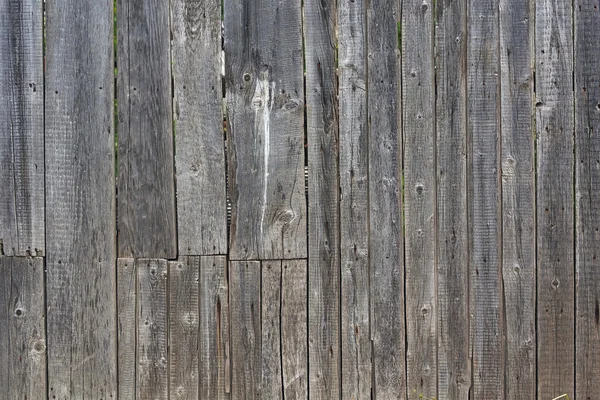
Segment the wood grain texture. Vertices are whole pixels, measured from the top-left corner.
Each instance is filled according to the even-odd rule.
[[[230,313],[231,339],[231,399],[258,399],[262,398],[261,388],[262,384],[262,372],[261,355],[262,351],[261,336],[261,266],[259,261],[231,261],[229,269],[230,285]]]
[[[537,332],[538,400],[552,398],[566,393],[574,397],[575,352],[574,251],[574,193],[573,82],[573,57],[572,12],[571,2],[543,0],[536,2],[535,26],[536,92],[537,180]]]
[[[40,257],[31,258],[27,257],[0,257],[0,391],[6,399],[35,399],[46,395],[47,391],[46,380],[46,347],[44,293],[44,260]]]
[[[169,3],[158,0],[117,0],[117,45],[118,75],[117,79],[118,119],[119,124],[118,141],[118,244],[120,257],[144,257],[174,259],[177,253],[175,207],[171,78]]]
[[[336,71],[336,33],[337,13],[335,1],[305,0],[304,5],[304,28],[306,79],[306,117],[308,156],[308,226],[309,236],[308,257],[309,274],[308,291],[310,382],[310,398],[320,400],[340,398],[340,287],[340,273],[339,191],[338,158],[339,150],[338,89]]]
[[[306,206],[304,181],[304,106],[301,2],[273,2],[269,0],[225,0],[224,11],[227,104],[228,108],[228,150],[229,192],[232,203],[232,217],[230,235],[230,258],[235,260],[244,259],[281,259],[306,257]]]
[[[44,92],[42,32],[43,26],[42,0],[27,0],[23,1],[1,0],[0,5],[0,69],[0,188],[0,255],[15,256],[43,256],[45,251],[44,197]]]
[[[503,311],[501,261],[501,222],[500,153],[499,148],[500,122],[499,53],[498,0],[469,1],[467,10],[469,31],[467,42],[467,129],[469,141],[469,204],[470,284],[470,311],[471,319],[473,399],[505,399],[504,376],[505,356],[503,344]]]
[[[67,0],[46,3],[45,143],[46,229],[46,276],[49,397],[59,399],[108,398],[117,396],[117,353],[115,200],[113,116],[114,85],[113,34],[113,2],[108,0]]]
[[[437,201],[438,331],[438,399],[468,400],[471,384],[471,358],[469,330],[469,268],[467,206],[467,152],[466,111],[467,49],[466,0],[449,2],[438,2],[436,10],[436,117]]]
[[[366,3],[362,1],[344,0],[338,2],[338,45],[340,157],[339,165],[340,175],[340,201],[341,319],[342,399],[356,399],[370,398],[372,385],[371,354],[369,287],[370,279],[369,265],[368,176],[368,150],[367,97],[366,88],[367,82],[366,59],[367,55],[366,34]]]
[[[574,50],[575,64],[574,72],[576,167],[575,189],[576,201],[576,334],[576,393],[578,398],[592,399],[600,394],[600,383],[598,376],[600,369],[600,263],[598,259],[598,245],[600,238],[600,139],[597,133],[600,129],[600,80],[598,76],[600,65],[600,16],[599,3],[592,1],[582,0],[574,2],[575,44]]]
[[[282,329],[281,325],[282,309],[282,264],[280,260],[274,261],[263,261],[261,264],[261,338],[262,350],[261,354],[262,378],[262,385],[261,398],[268,399],[283,399],[282,358]]]
[[[533,28],[532,1],[499,0],[499,13],[501,102],[501,163],[502,185],[502,270],[505,311],[506,363],[504,375],[505,397],[511,399],[534,399],[536,391],[535,345],[536,341],[535,321],[535,182],[533,112],[532,94],[533,84],[532,68]]]
[[[174,115],[176,126],[175,155],[177,198],[177,231],[179,255],[196,255],[225,254],[227,250],[227,210],[225,176],[225,152],[223,132],[221,67],[221,15],[220,2],[213,0],[177,0],[172,3],[172,19],[173,41],[172,51],[174,88]]]
[[[118,340],[118,399],[125,400],[136,400],[136,386],[137,364],[136,348],[137,334],[137,271],[136,264],[134,259],[129,258],[127,259],[117,259],[117,318]]]

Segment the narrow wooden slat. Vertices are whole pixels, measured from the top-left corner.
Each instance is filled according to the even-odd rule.
[[[281,348],[282,336],[281,324],[282,308],[282,264],[280,260],[274,261],[262,261],[261,266],[261,312],[262,376],[262,385],[261,398],[270,399],[283,399],[282,360],[282,352]]]
[[[137,361],[136,391],[138,399],[168,399],[168,359],[167,336],[168,322],[167,313],[168,301],[167,296],[168,278],[167,261],[163,259],[136,259],[138,276],[137,329],[137,347],[136,351]]]
[[[67,0],[46,3],[45,146],[46,226],[46,269],[49,398],[61,399],[108,398],[117,396],[117,357],[115,201],[113,114],[114,109],[113,2],[108,0]]]
[[[436,335],[437,321],[435,238],[436,189],[435,184],[435,119],[433,39],[433,3],[426,0],[404,0],[402,4],[402,111],[403,119],[402,134],[404,146],[404,194],[406,285],[406,334],[407,344],[406,367],[408,399],[436,397],[437,373]],[[370,226],[379,231],[380,227],[372,221]],[[373,129],[373,117],[370,125]],[[389,219],[388,215],[380,217]]]
[[[228,149],[229,191],[232,203],[230,259],[277,259],[306,257],[306,205],[304,183],[304,105],[301,2],[274,2],[267,0],[225,0],[224,5],[226,79],[228,114]]]
[[[337,13],[335,1],[305,0],[304,5],[304,25],[306,80],[306,112],[308,159],[308,188],[309,272],[308,295],[309,319],[310,397],[317,400],[336,399],[340,397],[340,311],[339,306],[340,296],[339,221],[339,191],[338,160],[339,132],[336,66],[336,25]]]
[[[176,237],[172,115],[169,2],[157,0],[117,0],[118,25],[117,53],[118,67],[117,92],[118,106],[118,205],[119,257],[175,258],[177,253]]]
[[[261,267],[260,262],[256,261],[243,262],[239,261],[231,261],[229,274],[230,280],[230,313],[231,339],[231,376],[232,380],[231,387],[231,399],[261,399],[261,389],[262,376],[261,353]]]
[[[117,317],[118,339],[118,399],[123,400],[136,400],[136,372],[137,366],[136,347],[137,325],[136,311],[137,291],[137,271],[134,259],[117,259]]]
[[[221,68],[221,10],[219,1],[209,0],[177,0],[172,3],[174,106],[174,115],[176,126],[176,140],[177,226],[179,255],[194,255],[225,254],[227,250],[227,206],[225,188],[225,159],[223,133]]]
[[[20,1],[0,0],[0,7],[0,103],[0,255],[15,256],[35,255],[42,256],[45,250],[44,197],[44,152],[43,99],[44,93],[42,32],[43,26],[42,0],[30,0]]]
[[[467,203],[467,175],[466,86],[467,73],[466,62],[467,39],[466,22],[466,0],[436,3],[436,86],[437,100],[436,104],[437,212],[438,312],[438,399],[468,400],[471,386],[471,368],[469,334],[469,277]]]
[[[597,135],[600,130],[600,78],[598,74],[600,66],[600,11],[598,1],[582,0],[574,3],[575,42],[574,52],[575,60],[575,101],[576,179],[576,278],[576,390],[577,398],[592,399],[600,395],[600,382],[598,378],[600,369],[600,261],[598,261],[598,245],[600,237],[600,139]]]
[[[505,399],[534,399],[536,390],[535,346],[535,181],[532,89],[533,89],[531,42],[533,21],[531,13],[531,1],[513,0],[500,0],[499,9],[501,102],[502,231],[502,270],[505,308],[506,364],[504,376]]]
[[[571,2],[541,0],[536,2],[535,26],[536,92],[537,180],[537,352],[538,399],[543,400],[567,393],[570,397],[574,397],[575,352],[574,251],[574,190],[573,85],[573,57],[572,12]]]
[[[46,395],[46,346],[44,296],[44,260],[40,257],[31,258],[21,257],[0,257],[0,391],[3,397],[10,399],[35,399]]]
[[[368,229],[368,149],[366,75],[366,1],[343,0],[338,2],[338,43],[340,162],[339,160],[340,180],[341,306],[341,319],[342,399],[367,398],[371,395],[371,353],[369,287],[370,276],[369,272]]]
[[[468,157],[469,161],[469,201],[470,286],[470,303],[473,375],[472,397],[476,399],[504,399],[504,385],[503,314],[501,270],[501,204],[499,160],[499,139],[500,131],[499,108],[499,53],[498,0],[468,0],[467,75],[467,129],[469,141]]]

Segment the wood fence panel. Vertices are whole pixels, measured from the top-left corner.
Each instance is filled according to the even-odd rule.
[[[261,398],[267,399],[283,399],[282,358],[281,342],[282,338],[281,320],[282,310],[282,299],[281,295],[282,283],[282,264],[280,260],[274,261],[262,261],[261,266],[261,347],[262,384]]]
[[[123,400],[136,400],[137,355],[136,351],[137,329],[137,271],[136,264],[134,259],[117,259],[117,315],[118,343],[118,399]]]

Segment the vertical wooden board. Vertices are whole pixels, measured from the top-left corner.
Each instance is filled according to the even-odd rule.
[[[467,75],[467,129],[469,141],[469,232],[471,280],[470,285],[470,303],[473,375],[473,399],[504,399],[504,389],[503,313],[501,270],[501,200],[499,172],[499,146],[500,124],[499,115],[500,93],[498,73],[499,62],[498,0],[486,0],[482,1],[468,0]]]
[[[261,389],[262,375],[261,352],[261,266],[259,261],[242,262],[238,261],[231,261],[229,274],[230,280],[230,298],[231,354],[231,376],[232,380],[231,387],[231,399],[261,399]]]
[[[467,203],[467,158],[466,106],[467,52],[466,0],[436,3],[436,114],[437,204],[438,322],[438,399],[468,400],[471,386],[471,368],[469,334],[469,277]]]
[[[308,256],[309,274],[308,291],[310,382],[310,399],[335,399],[340,397],[340,309],[339,220],[339,179],[338,175],[339,133],[336,64],[336,27],[337,13],[335,1],[305,0],[304,5],[304,27],[306,78],[306,112],[308,159],[308,225],[309,237]]]
[[[177,261],[168,262],[169,272],[168,286],[169,304],[168,310],[169,322],[168,332],[169,336],[169,378],[170,396],[174,399],[198,399],[199,381],[199,342],[203,339],[200,335],[199,326],[199,287],[200,257],[182,257]]]
[[[46,229],[46,268],[49,397],[58,399],[105,398],[117,396],[117,356],[115,202],[113,115],[114,83],[113,34],[113,2],[108,0],[66,0],[46,3],[45,143]]]
[[[499,0],[499,11],[501,104],[501,156],[502,190],[502,271],[505,308],[506,364],[504,376],[506,393],[505,397],[511,399],[534,399],[536,390],[535,345],[535,183],[533,113],[532,92],[533,87],[532,66],[532,28],[531,2],[518,0]]]
[[[177,194],[177,226],[179,255],[196,255],[225,254],[227,250],[227,211],[225,173],[225,160],[223,130],[221,66],[221,14],[220,1],[210,0],[177,0],[172,3],[174,106],[176,129],[175,151]]]
[[[578,398],[591,399],[600,395],[600,381],[598,377],[600,369],[600,263],[598,259],[598,245],[600,238],[600,139],[597,134],[600,129],[600,81],[598,74],[600,67],[600,5],[597,1],[579,0],[574,3],[575,29],[575,101],[576,179],[576,283],[576,393]]]
[[[46,347],[45,324],[44,291],[44,260],[40,257],[31,258],[27,257],[0,257],[0,390],[7,399],[34,399],[46,394]]]
[[[281,361],[284,398],[288,400],[295,400],[308,399],[308,379],[307,322],[307,260],[291,260],[282,262],[281,295]]]
[[[0,254],[9,256],[44,255],[45,248],[44,203],[44,132],[43,117],[44,109],[43,100],[44,92],[42,32],[43,26],[42,0],[9,1],[1,0],[0,5],[0,69],[0,188]]]
[[[230,259],[277,259],[306,257],[306,206],[304,182],[304,104],[301,3],[297,1],[273,2],[269,0],[225,0],[224,5],[226,80],[228,115],[228,151],[229,191],[232,203],[232,214],[230,242]]]
[[[137,327],[137,364],[136,391],[138,399],[168,399],[168,342],[167,331],[168,327],[167,296],[168,276],[167,261],[163,259],[137,259],[138,280]]]
[[[343,0],[338,2],[339,23],[338,28],[338,49],[340,140],[340,195],[341,321],[342,399],[367,398],[371,395],[371,354],[369,284],[370,280],[368,238],[369,227],[368,214],[368,149],[366,77],[366,1]]]
[[[201,257],[200,280],[200,376],[200,399],[228,399],[230,391],[229,316],[229,308],[227,270],[226,257],[222,256]],[[234,329],[242,329],[239,324]]]
[[[267,399],[283,399],[282,360],[282,332],[281,328],[282,306],[282,264],[280,260],[274,261],[262,261],[261,266],[261,319],[262,333],[261,337],[262,351],[262,386],[261,397]]]
[[[118,65],[117,92],[119,125],[118,140],[118,205],[119,257],[175,258],[177,253],[176,235],[173,146],[171,76],[169,2],[157,0],[117,0],[118,26],[117,55]]]
[[[574,269],[574,193],[573,170],[574,166],[573,109],[573,64],[572,9],[571,2],[543,0],[536,2],[535,29],[537,165],[537,335],[537,352],[538,400],[552,398],[566,393],[574,397],[575,330]]]
[[[136,348],[137,326],[137,275],[136,264],[134,259],[117,259],[117,318],[118,340],[118,399],[123,400],[136,400],[136,373],[137,365]]]
[[[407,342],[406,367],[408,399],[437,396],[437,363],[436,338],[437,318],[435,240],[436,191],[435,180],[435,92],[433,46],[433,4],[427,0],[410,0],[402,2],[402,131],[404,150],[404,191],[406,298],[406,338]],[[380,227],[372,221],[371,225],[377,231]],[[371,118],[371,137],[373,134],[373,118]],[[377,198],[378,193],[373,193],[370,199]]]

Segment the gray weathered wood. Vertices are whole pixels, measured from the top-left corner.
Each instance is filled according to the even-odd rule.
[[[575,105],[576,175],[576,258],[576,390],[577,398],[592,399],[600,396],[600,261],[598,261],[598,246],[600,240],[600,139],[597,135],[600,130],[600,78],[598,74],[600,67],[600,4],[596,1],[583,0],[573,3],[577,5],[574,11],[575,35],[574,55],[575,59],[574,82]]]
[[[176,127],[175,159],[176,163],[177,210],[177,232],[179,255],[196,255],[225,254],[227,250],[227,210],[225,176],[225,163],[222,106],[221,59],[221,16],[220,1],[210,0],[176,0],[172,4],[174,107],[174,116]]]
[[[15,256],[35,255],[42,256],[45,250],[44,223],[44,146],[43,103],[44,93],[42,33],[43,29],[42,8],[42,0],[26,0],[22,1],[0,0],[0,96],[0,189],[0,255]]]
[[[366,50],[366,1],[343,0],[338,2],[338,39],[340,159],[339,163],[340,177],[340,218],[341,306],[341,358],[342,366],[341,377],[342,399],[360,398],[370,398],[372,378],[371,371],[371,353],[369,288],[370,284],[368,238],[369,229],[368,216],[368,152]]]
[[[226,78],[228,114],[228,152],[229,188],[232,204],[230,259],[277,259],[306,257],[306,205],[304,184],[304,104],[301,3],[296,1],[274,2],[267,0],[224,0]]]
[[[167,314],[168,300],[167,296],[168,276],[167,261],[163,259],[137,259],[138,284],[137,291],[138,295],[137,310],[137,347],[136,351],[137,361],[136,391],[138,399],[168,399],[168,339],[167,335],[168,323]]]
[[[36,399],[46,395],[46,347],[44,293],[44,260],[40,257],[31,258],[27,257],[0,257],[0,392],[3,398],[10,399]]]
[[[437,362],[436,337],[437,319],[435,240],[436,189],[435,182],[435,93],[433,43],[433,3],[427,0],[403,0],[402,6],[402,133],[404,148],[404,192],[406,295],[406,385],[409,399],[437,397]],[[369,97],[383,97],[380,101],[385,102],[390,97],[376,93],[372,96],[369,85]],[[372,220],[370,225],[379,232],[381,227]],[[371,121],[371,141],[374,129],[372,116]],[[382,239],[384,243],[389,234],[384,232]],[[372,193],[370,199],[377,198],[378,193]],[[389,214],[380,217],[389,219]],[[370,178],[370,188],[374,184]],[[373,254],[378,253],[371,247]]]
[[[565,393],[574,398],[575,351],[574,256],[574,190],[573,86],[573,50],[571,2],[551,0],[538,0],[536,4],[535,24],[536,94],[537,170],[537,366],[538,385],[537,394],[539,400],[551,399]]]
[[[274,261],[262,261],[261,266],[261,334],[262,354],[261,358],[262,372],[262,385],[261,398],[268,399],[283,399],[282,360],[282,352],[281,348],[282,340],[282,329],[281,325],[282,307],[282,264],[280,260]]]
[[[118,399],[123,400],[136,400],[136,371],[137,367],[136,346],[136,341],[137,333],[136,329],[137,297],[137,271],[134,259],[117,259],[117,318],[118,340]]]
[[[113,2],[108,0],[66,0],[46,3],[45,143],[46,229],[46,276],[49,397],[59,399],[108,398],[117,396],[117,356],[115,202],[113,115],[114,86],[113,43]]]
[[[261,352],[261,262],[255,261],[243,262],[239,261],[231,261],[229,270],[230,284],[230,313],[231,339],[231,399],[261,399],[261,389],[262,375]]]
[[[532,2],[519,0],[499,0],[499,11],[501,104],[501,163],[502,185],[502,273],[504,290],[505,325],[503,334],[506,338],[506,364],[503,378],[506,391],[505,399],[534,399],[536,391],[535,346],[535,181],[532,89],[533,89],[531,42],[533,30],[533,21],[531,13]]]
[[[157,0],[117,0],[118,90],[118,221],[119,257],[175,258],[177,253],[176,235],[172,115],[169,2]]]
[[[505,399],[504,382],[503,315],[501,268],[501,207],[499,151],[500,120],[499,113],[500,96],[499,79],[499,53],[498,0],[468,0],[467,75],[467,130],[469,142],[468,157],[469,204],[470,286],[470,302],[473,381],[472,399]]]
[[[466,0],[459,0],[451,2],[436,2],[436,89],[437,97],[436,110],[437,204],[438,322],[438,399],[468,400],[471,386],[471,368],[469,334],[469,277],[467,209],[467,177],[466,92],[467,69],[466,64]]]
[[[340,320],[339,297],[340,293],[339,224],[338,129],[338,113],[336,63],[336,25],[337,13],[335,1],[305,0],[304,5],[304,25],[306,80],[306,114],[308,157],[308,221],[309,241],[308,254],[309,276],[308,291],[310,382],[310,398],[318,400],[337,399],[340,395]]]

